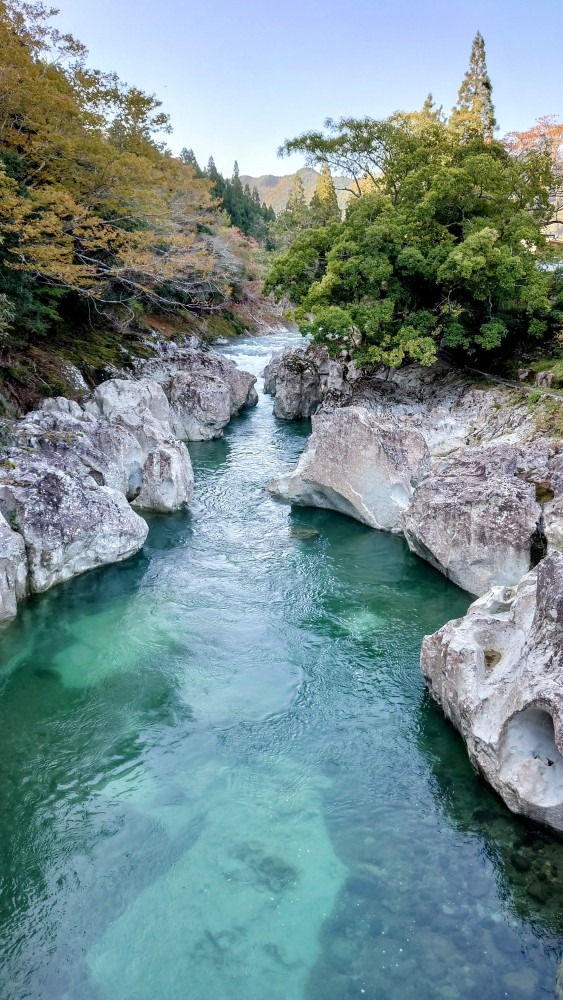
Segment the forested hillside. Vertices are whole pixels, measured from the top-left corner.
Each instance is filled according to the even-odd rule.
[[[242,174],[240,178],[242,184],[257,191],[260,201],[272,208],[277,215],[286,208],[296,177],[300,178],[303,188],[305,200],[309,203],[313,196],[320,176],[319,171],[310,167],[305,167],[292,174],[278,176],[270,174],[257,177]],[[351,178],[342,176],[335,176],[334,181],[339,207],[344,210],[350,197]]]
[[[165,145],[170,123],[157,98],[122,83],[117,75],[89,68],[85,46],[69,35],[62,35],[53,24],[53,10],[12,0],[0,0],[0,299],[1,377],[19,399],[32,382],[34,392],[62,391],[65,382],[55,354],[79,363],[94,375],[106,362],[121,362],[129,350],[143,350],[142,331],[145,316],[180,317],[184,326],[210,316],[243,328],[249,319],[243,303],[259,297],[258,245],[233,225],[223,206],[216,180],[170,152]]]

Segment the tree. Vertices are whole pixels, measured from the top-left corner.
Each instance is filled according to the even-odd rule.
[[[86,49],[69,35],[61,35],[51,24],[52,11],[40,3],[0,0],[0,43],[3,67],[0,76],[0,294],[2,298],[2,336],[9,324],[21,343],[61,327],[64,305],[84,301],[94,313],[135,301],[158,308],[213,308],[228,297],[233,272],[219,258],[203,233],[219,223],[211,184],[170,154],[160,139],[170,126],[157,98],[121,82],[115,73],[104,73],[86,67]]]
[[[517,158],[526,157],[529,152],[533,150],[545,153],[551,159],[553,174],[553,183],[551,201],[553,209],[548,225],[559,226],[563,223],[563,122],[558,121],[555,116],[543,116],[537,120],[531,128],[522,132],[511,132],[504,139],[504,144],[511,154]]]
[[[478,31],[472,43],[469,67],[459,89],[457,102],[452,111],[450,122],[467,141],[477,137],[491,141],[497,126],[492,99],[492,86],[487,70],[484,39]]]
[[[311,224],[314,228],[329,224],[332,221],[340,221],[341,215],[333,180],[328,164],[323,164],[320,176],[317,182],[316,188],[310,204],[311,214]]]
[[[501,144],[484,136],[469,141],[434,112],[395,115],[383,122],[347,120],[336,137],[308,134],[287,145],[306,145],[315,156],[321,150],[352,157],[359,177],[370,173],[372,186],[350,202],[344,220],[300,233],[286,252],[275,263],[266,282],[266,290],[292,298],[301,329],[333,348],[350,350],[361,363],[382,363],[396,367],[408,359],[431,364],[442,342],[469,355],[497,349],[504,343],[545,334],[553,323],[550,297],[551,279],[549,269],[538,266],[551,257],[542,228],[549,216],[549,191],[552,177],[549,156],[535,148],[514,159]],[[378,175],[373,169],[375,162],[382,165]]]
[[[196,176],[200,177],[204,175],[199,165],[193,149],[188,149],[184,146],[179,155],[180,161],[185,165],[193,168]]]

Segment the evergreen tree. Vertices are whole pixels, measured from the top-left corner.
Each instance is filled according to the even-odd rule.
[[[215,181],[219,176],[213,157],[214,156],[210,156],[208,162],[205,173],[211,181]]]
[[[469,66],[458,92],[458,100],[452,111],[450,122],[466,139],[481,138],[491,141],[497,126],[492,99],[492,85],[487,70],[484,39],[478,31],[473,41]]]
[[[285,210],[281,212],[270,228],[271,237],[275,245],[279,248],[287,248],[300,233],[311,227],[311,211],[306,201],[303,183],[300,174],[295,173]]]
[[[202,177],[202,172],[195,155],[193,149],[188,149],[184,146],[179,155],[179,159],[186,165],[193,167],[197,177]]]
[[[327,225],[331,222],[341,220],[341,216],[330,168],[324,163],[310,204],[311,216],[311,223],[314,228]]]

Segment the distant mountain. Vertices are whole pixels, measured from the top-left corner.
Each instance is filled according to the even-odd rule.
[[[243,185],[248,184],[251,190],[256,187],[259,193],[261,201],[272,207],[277,214],[285,208],[292,187],[294,175],[275,176],[270,174],[257,177],[241,174],[240,179]],[[296,172],[301,176],[307,202],[311,200],[320,174],[312,168],[302,168]],[[340,208],[344,208],[350,196],[343,188],[352,186],[351,179],[344,177],[333,177],[334,183]]]

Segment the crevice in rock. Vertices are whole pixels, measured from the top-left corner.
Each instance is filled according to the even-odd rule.
[[[548,541],[544,529],[544,519],[542,513],[536,525],[536,528],[531,537],[530,554],[530,569],[535,568],[547,554],[548,550]]]

